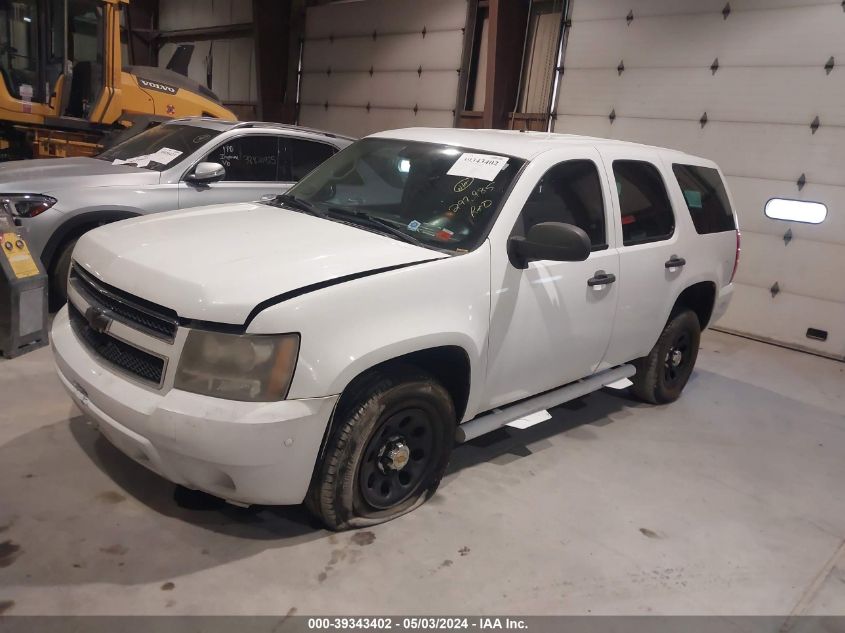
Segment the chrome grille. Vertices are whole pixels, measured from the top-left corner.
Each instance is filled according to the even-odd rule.
[[[74,263],[71,269],[69,282],[78,293],[91,305],[104,311],[112,318],[155,337],[172,343],[178,328],[178,317],[174,311],[133,296],[96,279]]]

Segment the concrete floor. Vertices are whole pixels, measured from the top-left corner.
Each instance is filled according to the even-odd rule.
[[[524,431],[503,430],[456,449],[451,470],[437,496],[427,505],[398,521],[355,533],[333,534],[314,527],[301,507],[241,510],[231,507],[189,510],[174,503],[173,486],[118,453],[88,425],[61,390],[46,348],[0,366],[0,610],[10,614],[311,614],[315,613],[714,614],[845,614],[845,364],[709,331],[693,378],[680,402],[662,408],[635,404],[613,393],[599,393],[553,411],[554,420]]]

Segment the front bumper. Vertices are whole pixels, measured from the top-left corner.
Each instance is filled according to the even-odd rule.
[[[256,504],[299,504],[305,497],[324,434],[338,396],[266,403],[237,402],[190,393],[174,389],[156,391],[144,388],[116,373],[96,358],[82,345],[71,327],[66,306],[55,316],[51,336],[58,373],[62,383],[79,408],[94,420],[107,439],[125,454],[172,482],[203,491],[237,503]]]

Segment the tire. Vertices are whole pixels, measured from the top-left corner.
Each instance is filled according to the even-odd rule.
[[[631,393],[638,399],[654,404],[663,404],[673,402],[679,398],[693,370],[697,357],[700,338],[700,325],[697,315],[689,309],[673,313],[649,355],[633,362],[638,371],[632,379]]]
[[[78,238],[74,238],[63,244],[58,252],[51,272],[49,281],[50,287],[50,301],[52,309],[57,310],[67,302],[68,298],[67,284],[73,250],[77,242]]]
[[[448,392],[429,375],[412,368],[370,374],[356,389],[349,405],[338,411],[322,463],[317,466],[306,502],[307,507],[331,530],[340,530],[370,526],[394,519],[416,509],[434,494],[444,474],[453,447],[456,416],[452,400]]]

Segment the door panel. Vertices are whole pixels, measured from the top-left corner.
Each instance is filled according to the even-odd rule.
[[[605,361],[611,365],[617,365],[648,354],[662,331],[675,299],[687,283],[688,273],[686,264],[667,268],[667,263],[674,257],[685,259],[691,256],[681,248],[678,211],[673,209],[667,186],[672,176],[664,172],[656,152],[638,150],[635,154],[625,150],[607,149],[603,153],[608,174],[614,184],[613,190],[614,220],[619,234],[620,282],[618,306],[614,329]]]
[[[605,230],[613,234],[610,218],[609,189],[595,150],[582,149],[580,158],[566,161],[553,160],[534,176],[536,184],[522,206],[511,234],[524,234],[530,225],[537,222],[562,221],[579,226],[587,232],[595,249],[584,262],[532,261],[523,269],[515,267],[507,260],[505,239],[494,239],[491,286],[493,291],[486,387],[483,401],[490,407],[500,406],[564,384],[591,374],[600,367],[612,333],[619,283],[587,284],[600,270],[619,278],[619,256]],[[555,172],[556,167],[579,164],[578,172]],[[583,164],[588,164],[593,174],[578,175]],[[554,188],[549,175],[557,173],[562,178]],[[583,154],[589,154],[592,160],[583,160]],[[594,212],[582,212],[588,205]],[[504,213],[499,222],[508,222]],[[587,205],[588,198],[597,202]],[[538,164],[529,169],[539,170]],[[531,178],[527,172],[522,179]],[[587,193],[587,185],[594,193]]]

